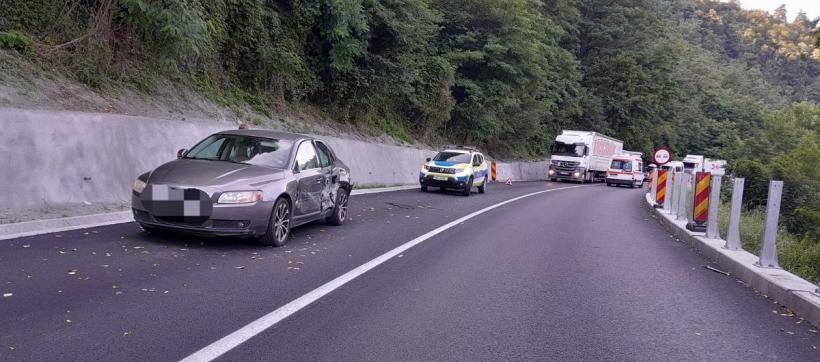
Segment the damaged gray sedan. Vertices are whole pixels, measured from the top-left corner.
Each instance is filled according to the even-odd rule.
[[[181,149],[178,153],[178,158],[138,177],[133,186],[132,207],[135,220],[147,231],[168,230],[195,234],[258,237],[261,242],[268,245],[281,246],[286,244],[291,227],[322,219],[333,225],[343,225],[347,216],[347,205],[352,186],[348,167],[340,161],[325,142],[307,136],[262,130],[234,130],[216,133],[199,142],[190,150]]]

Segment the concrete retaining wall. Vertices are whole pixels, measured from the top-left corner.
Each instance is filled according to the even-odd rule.
[[[131,186],[136,176],[175,158],[177,149],[188,148],[211,133],[236,127],[233,123],[172,121],[112,114],[59,111],[42,111],[11,109],[0,109],[0,153],[4,162],[0,166],[0,209],[21,209],[86,202],[115,202],[129,199]],[[360,186],[375,185],[403,185],[416,183],[420,167],[426,158],[435,155],[434,150],[378,144],[331,137],[320,137],[327,141],[342,160],[350,167],[355,183]],[[498,180],[539,180],[545,178],[546,162],[498,163]]]

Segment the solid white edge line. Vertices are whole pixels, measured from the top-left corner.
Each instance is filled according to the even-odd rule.
[[[513,198],[471,213],[437,228],[403,244],[353,269],[267,314],[188,356],[180,361],[185,362],[212,361],[281,321],[320,299],[326,295],[381,264],[430,238],[481,214],[510,203],[529,197],[549,192],[582,187],[586,186],[571,186],[538,191]]]

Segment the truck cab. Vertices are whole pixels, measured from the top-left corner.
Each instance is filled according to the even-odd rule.
[[[547,172],[549,179],[553,181],[574,181],[584,183],[602,180],[606,177],[606,172],[614,155],[622,151],[623,142],[619,140],[594,132],[565,130],[555,138],[555,142],[550,146],[551,155],[549,168]]]
[[[607,186],[616,186],[625,185],[631,188],[639,187],[643,186],[644,178],[643,162],[639,152],[631,152],[630,153],[618,155],[614,157],[607,173],[606,182]]]
[[[684,172],[693,174],[697,172],[703,172],[704,170],[705,157],[702,155],[686,155],[686,157],[682,160]]]
[[[663,170],[667,171],[670,176],[673,174],[683,172],[684,168],[684,166],[683,162],[679,161],[671,161],[661,166],[660,169]]]

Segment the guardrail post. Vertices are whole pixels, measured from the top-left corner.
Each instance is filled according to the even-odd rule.
[[[741,250],[742,246],[740,238],[740,224],[742,208],[743,195],[745,179],[743,178],[735,178],[733,184],[731,205],[730,208],[729,222],[726,242],[724,246],[725,249],[734,250]]]
[[[756,265],[762,267],[779,268],[776,246],[776,240],[778,228],[778,222],[783,185],[783,181],[771,181],[769,187],[768,198],[766,210],[766,218],[763,239],[763,245],[761,251],[760,258]]]
[[[711,175],[711,188],[709,198],[708,213],[706,237],[712,239],[720,239],[719,228],[719,222],[720,196],[721,181],[722,177],[719,175]]]
[[[670,172],[670,184],[667,191],[667,199],[669,199],[668,205],[666,211],[671,214],[675,214],[677,209],[677,194],[679,178],[679,174],[673,173]]]
[[[679,220],[684,220],[687,218],[686,211],[686,203],[687,187],[689,183],[689,174],[684,172],[680,174],[680,181],[678,187],[678,192],[676,198],[677,202],[676,219]]]

